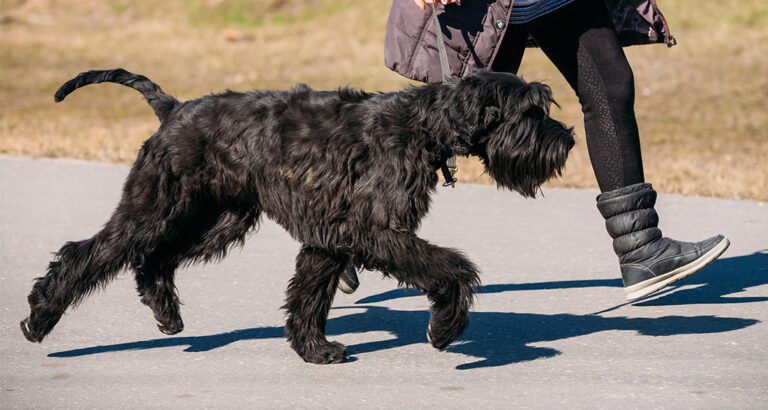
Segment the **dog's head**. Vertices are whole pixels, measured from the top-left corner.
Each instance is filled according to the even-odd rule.
[[[517,191],[525,196],[534,196],[541,184],[550,178],[560,174],[565,164],[569,150],[574,146],[573,130],[549,116],[550,107],[554,102],[549,86],[535,82],[528,83],[513,74],[479,71],[453,83],[454,103],[449,106],[446,115],[454,120],[452,125],[463,135],[463,140],[468,146],[468,153],[480,157],[488,173],[500,186]]]

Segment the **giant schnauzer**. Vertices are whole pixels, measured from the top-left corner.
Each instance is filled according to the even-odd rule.
[[[451,155],[477,155],[498,185],[533,197],[545,180],[560,173],[574,140],[571,130],[548,115],[552,100],[550,88],[537,82],[527,83],[515,75],[482,71],[444,83],[411,87],[399,92],[373,94],[345,88],[319,93],[302,84],[289,91],[226,92],[181,103],[144,77],[121,69],[85,72],[64,84],[54,95],[57,102],[81,86],[104,82],[120,83],[142,93],[161,121],[160,129],[144,143],[123,187],[122,199],[104,228],[89,239],[64,244],[50,264],[46,275],[37,279],[28,298],[32,313],[20,323],[26,339],[39,343],[53,328],[68,307],[112,279],[125,265],[133,268],[141,301],[150,307],[162,333],[175,334],[183,329],[173,272],[181,264],[222,258],[233,244],[242,244],[263,213],[282,226],[303,245],[296,259],[296,271],[288,286],[286,335],[293,349],[308,363],[338,363],[345,359],[345,346],[325,339],[325,325],[340,275],[352,261],[424,292],[431,303],[431,318],[426,336],[435,348],[444,348],[465,330],[478,276],[476,267],[458,251],[431,244],[414,234],[427,211],[438,180],[437,171]]]

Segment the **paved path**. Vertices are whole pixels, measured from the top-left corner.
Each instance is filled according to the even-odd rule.
[[[329,338],[347,344],[351,359],[345,364],[325,366],[305,364],[284,342],[282,302],[298,246],[283,230],[267,220],[241,251],[235,251],[221,263],[185,268],[178,277],[186,331],[170,338],[158,332],[148,309],[139,303],[132,279],[127,273],[68,313],[40,346],[26,342],[17,326],[28,311],[25,299],[34,277],[42,275],[51,253],[66,241],[90,237],[106,220],[118,200],[126,166],[0,157],[0,407],[133,408],[169,407],[366,408],[503,408],[521,407],[589,408],[767,408],[768,386],[768,203],[664,195],[658,205],[665,234],[688,241],[723,232],[733,245],[712,267],[650,300],[625,306],[616,260],[594,203],[595,191],[545,190],[543,197],[533,201],[487,186],[460,184],[455,190],[441,189],[421,234],[435,243],[463,249],[481,267],[484,285],[464,336],[442,353],[430,348],[424,335],[428,318],[426,297],[396,289],[396,283],[372,272],[363,273],[361,289],[353,296],[338,294],[328,325]]]

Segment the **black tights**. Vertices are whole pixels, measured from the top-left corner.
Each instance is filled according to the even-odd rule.
[[[642,161],[637,124],[634,112],[634,82],[632,70],[620,45],[614,28],[603,2],[599,1],[579,9],[573,13],[553,20],[527,33],[508,30],[492,66],[495,71],[518,73],[528,35],[532,36],[545,54],[556,66],[576,93],[582,106],[584,117],[587,145],[592,165],[601,191],[605,192],[644,181]]]

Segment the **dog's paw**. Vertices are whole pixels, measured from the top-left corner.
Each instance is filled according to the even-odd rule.
[[[31,342],[35,342],[39,343],[44,339],[44,335],[39,333],[35,331],[30,324],[29,318],[24,318],[20,323],[20,327],[22,332],[27,340]]]
[[[182,331],[184,327],[182,322],[179,318],[179,321],[168,324],[164,324],[159,322],[157,324],[159,330],[163,333],[167,335],[173,335],[178,333]]]
[[[163,333],[167,335],[172,335],[176,334],[180,332],[184,329],[184,325],[180,315],[170,319],[166,319],[162,320],[153,314],[157,324],[158,329]]]
[[[427,329],[427,338],[431,345],[436,348],[441,350],[444,349],[452,342],[462,334],[464,329],[466,326],[466,321],[455,321],[446,323],[438,322],[434,320],[431,320]]]
[[[336,342],[326,342],[319,344],[309,351],[304,354],[301,354],[302,358],[307,362],[317,364],[329,364],[342,363],[346,357],[346,348],[343,344]]]

